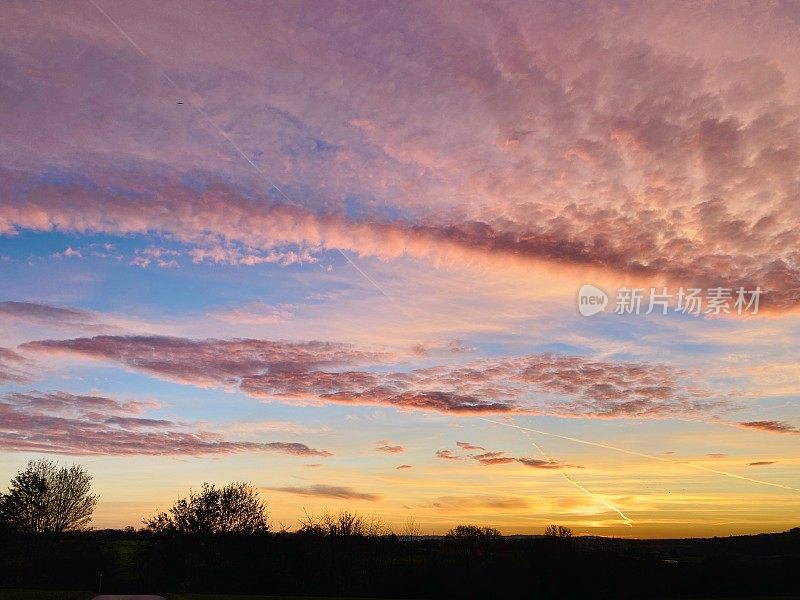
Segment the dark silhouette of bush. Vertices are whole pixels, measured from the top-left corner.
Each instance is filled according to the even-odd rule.
[[[246,483],[232,483],[220,488],[205,482],[200,492],[191,492],[188,498],[179,499],[167,512],[162,512],[144,521],[147,529],[155,533],[206,534],[228,533],[233,534],[245,534],[266,533],[269,529],[266,509],[255,487]]]
[[[447,532],[446,537],[456,540],[487,540],[500,539],[502,535],[499,530],[489,527],[483,527],[472,525],[459,525]]]

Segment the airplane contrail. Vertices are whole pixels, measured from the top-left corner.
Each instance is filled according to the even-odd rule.
[[[625,515],[622,511],[605,500],[601,498],[569,477],[567,474],[562,472],[561,474],[566,480],[589,496],[605,505],[609,509],[617,513],[623,520],[623,524],[629,527],[633,527],[633,521]]]
[[[479,419],[496,424],[534,432],[542,435],[559,438],[577,443],[606,449],[631,455],[669,463],[687,466],[691,468],[721,475],[757,484],[793,491],[800,492],[799,488],[777,483],[760,480],[739,475],[732,473],[703,466],[688,462],[675,460],[617,447],[611,445],[583,440],[576,438],[525,427],[514,424],[497,421],[478,416]]]
[[[192,95],[185,92],[152,57],[148,56],[132,37],[105,11],[93,0],[87,0],[136,50],[144,59],[153,64],[161,77],[170,84],[181,97],[186,97],[189,104],[211,127],[229,143],[240,156],[245,159],[257,173],[290,204],[297,205],[294,201],[287,196],[280,187],[276,185],[269,175],[258,166],[230,136],[227,132],[218,125],[203,109],[192,100]],[[406,317],[410,318],[407,312],[369,276],[340,248],[335,248],[346,260],[360,274],[370,283]]]
[[[379,284],[375,281],[353,261],[352,261],[348,255],[344,253],[341,249],[337,248],[337,249],[352,267],[356,270],[382,294],[405,316],[410,318],[410,316],[389,294],[385,292]]]
[[[565,480],[584,493],[596,501],[598,501],[612,511],[617,513],[623,520],[624,526],[633,527],[633,521],[625,515],[622,511],[605,500],[592,492],[571,478],[562,470],[560,473]],[[547,454],[541,445],[540,445],[530,436],[530,432],[522,430],[528,437],[532,444],[548,462],[554,462],[552,458]]]

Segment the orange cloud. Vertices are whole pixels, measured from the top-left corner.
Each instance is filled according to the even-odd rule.
[[[373,502],[379,500],[383,497],[379,494],[361,492],[357,491],[352,488],[344,486],[326,485],[318,484],[305,487],[273,487],[264,489],[311,497],[321,497],[354,500],[365,500]]]

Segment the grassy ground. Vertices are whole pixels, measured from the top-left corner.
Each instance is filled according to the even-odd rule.
[[[29,590],[0,590],[0,600],[91,600],[96,594],[91,592],[73,591],[51,591]],[[337,598],[306,597],[264,596],[213,595],[181,594],[161,594],[168,600],[342,600]]]
[[[10,590],[0,590],[0,600],[90,600],[96,595],[92,592],[72,591],[11,590]],[[263,596],[219,595],[178,594],[162,594],[168,600],[344,600],[334,597]],[[788,600],[788,597],[763,597],[757,598],[753,597],[748,600]],[[362,598],[349,600],[370,600]],[[714,600],[725,600],[720,597]],[[741,599],[729,599],[733,600],[743,600]]]
[[[53,591],[31,590],[0,590],[0,600],[91,600],[96,594],[84,591]]]
[[[250,596],[228,595],[208,595],[186,594],[164,594],[166,600],[344,600],[338,597],[326,597],[272,596]],[[370,600],[362,598],[363,599],[350,599],[353,600]],[[5,599],[0,596],[0,600],[5,600]]]

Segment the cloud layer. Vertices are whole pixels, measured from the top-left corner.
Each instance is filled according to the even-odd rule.
[[[92,338],[78,338],[70,340],[49,340],[28,343],[21,346],[29,350],[54,353],[70,353],[92,358],[117,362],[128,367],[175,381],[203,386],[234,385],[245,377],[267,371],[276,373],[310,369],[314,367],[376,362],[387,356],[383,353],[358,351],[348,345],[322,342],[293,343],[277,341],[246,339],[222,340],[209,339],[203,340],[158,336],[97,336]]]
[[[312,448],[302,443],[272,442],[229,441],[212,432],[193,430],[185,424],[169,420],[140,417],[145,408],[152,408],[152,403],[124,402],[102,396],[76,395],[64,392],[7,393],[0,401],[0,447],[5,451],[43,452],[74,455],[106,455],[119,456],[142,455],[188,455],[192,456],[252,452],[275,452],[297,456],[330,456],[329,452]]]
[[[289,401],[319,401],[345,404],[382,405],[407,410],[419,410],[458,414],[549,414],[568,417],[618,418],[666,418],[706,414],[726,407],[726,403],[692,382],[687,374],[666,365],[592,360],[580,357],[546,354],[480,360],[460,365],[439,366],[402,372],[354,370],[349,371],[317,370],[321,366],[338,366],[387,360],[386,353],[362,351],[346,345],[317,342],[295,343],[264,340],[199,340],[152,336],[100,336],[67,340],[46,340],[26,343],[21,348],[42,353],[69,354],[111,361],[167,379],[200,386],[238,386],[243,392],[258,398]]]
[[[80,9],[12,3],[2,25],[8,51],[0,58],[11,92],[0,99],[5,124],[0,150],[4,164],[0,232],[53,230],[108,233],[161,232],[216,257],[250,248],[265,258],[288,244],[298,251],[338,248],[385,259],[407,255],[436,262],[542,263],[594,269],[610,278],[647,276],[686,286],[760,286],[767,291],[763,306],[779,311],[797,308],[800,281],[797,184],[800,179],[800,110],[796,102],[797,25],[778,4],[743,3],[735,16],[720,3],[669,8],[614,3],[567,6],[508,2],[496,7],[467,2],[457,14],[434,6],[385,5],[377,14],[362,3],[347,3],[347,9],[297,3],[278,6],[238,5],[236,11],[210,5],[196,11],[174,11],[155,3],[140,11],[114,2],[107,10],[142,48],[144,56],[89,4]],[[709,49],[709,32],[741,30],[750,26],[739,45],[724,39]],[[170,74],[178,89],[170,87],[158,71]]]
[[[19,383],[29,382],[30,376],[26,371],[26,367],[30,366],[30,361],[19,354],[7,348],[0,348],[0,384]]]
[[[55,326],[76,327],[87,329],[103,327],[98,323],[94,313],[78,309],[52,306],[36,303],[12,301],[0,302],[0,318],[4,318],[25,321],[31,323]]]

